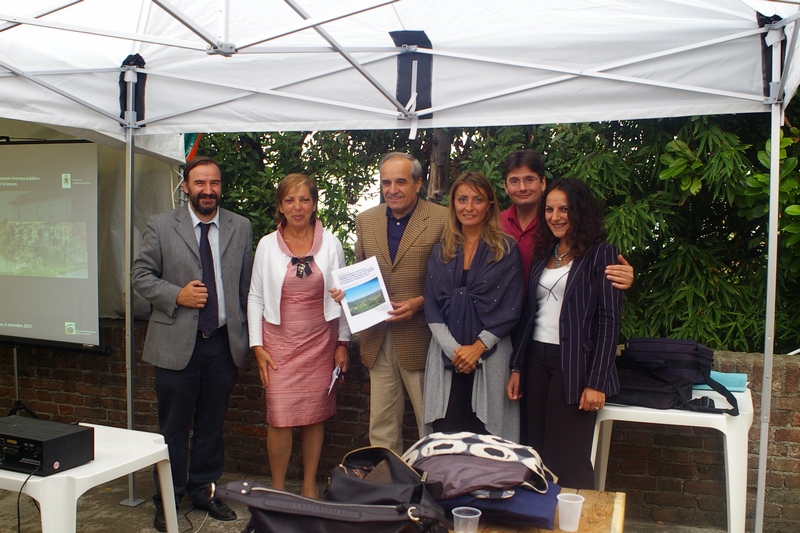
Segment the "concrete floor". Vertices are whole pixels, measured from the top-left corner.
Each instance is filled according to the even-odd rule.
[[[88,491],[79,499],[77,511],[77,533],[150,533],[155,531],[152,526],[154,514],[152,474],[149,469],[135,473],[135,497],[146,500],[138,506],[121,505],[130,498],[128,478],[124,477]],[[19,498],[17,493],[0,490],[0,533],[40,533],[41,529],[38,509],[34,500],[24,494]],[[240,532],[246,527],[250,515],[246,508],[237,504],[231,504],[239,518],[231,522],[220,522],[206,517],[205,513],[192,509],[191,503],[185,499],[179,509],[179,526],[182,533],[201,531],[205,533]],[[625,533],[720,533],[719,529],[670,526],[651,522],[626,520]],[[225,475],[220,482],[243,480],[242,475]],[[290,491],[299,493],[299,481],[287,482]],[[248,480],[268,484],[270,479],[255,477]],[[17,507],[19,499],[19,529]],[[325,488],[321,484],[320,493]]]
[[[156,530],[152,527],[155,510],[152,500],[153,484],[151,469],[136,472],[135,477],[135,497],[146,501],[136,506],[128,506],[120,503],[129,499],[129,485],[128,478],[124,477],[86,492],[78,501],[77,512],[77,533],[151,533]],[[35,500],[23,494],[19,500],[19,509],[20,529],[17,528],[18,521],[17,506],[18,494],[0,490],[0,533],[41,533],[39,512]],[[249,519],[249,512],[244,506],[232,505],[239,518],[235,521],[221,522],[209,518],[204,522],[207,513],[194,510],[188,498],[184,498],[178,513],[180,532],[194,532],[201,531],[205,533],[240,532],[245,528]],[[222,482],[244,479],[237,475],[233,476],[225,475]],[[270,480],[263,478],[255,478],[251,480],[268,484]],[[296,489],[299,493],[299,483]]]
[[[680,526],[660,524],[652,521],[636,520],[626,520],[625,527],[625,533],[725,533],[725,529]]]

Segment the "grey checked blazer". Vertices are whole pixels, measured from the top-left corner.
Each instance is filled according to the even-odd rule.
[[[176,306],[178,292],[190,281],[203,279],[197,239],[187,205],[172,211],[151,216],[144,232],[140,256],[135,260],[131,273],[132,285],[137,292],[151,303],[152,310],[145,342],[143,359],[157,367],[173,370],[182,370],[188,364],[194,348],[198,326],[199,309]],[[249,352],[246,307],[253,261],[252,235],[251,224],[247,219],[220,208],[219,213],[220,238],[219,242],[221,270],[230,349],[234,364],[241,366]]]
[[[448,208],[422,200],[419,200],[405,230],[393,263],[390,257],[388,246],[386,204],[381,204],[358,215],[356,219],[357,242],[356,247],[356,260],[360,261],[375,255],[391,301],[398,302],[423,295],[427,264],[432,249],[441,239]],[[410,321],[392,323],[392,328],[398,360],[402,368],[413,371],[424,370],[431,336],[431,332],[425,320],[424,313],[420,311]],[[381,322],[361,332],[361,360],[368,368],[372,368],[383,341],[387,328],[387,322]]]

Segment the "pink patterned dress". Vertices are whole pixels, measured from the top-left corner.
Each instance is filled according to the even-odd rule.
[[[338,320],[325,321],[323,309],[325,296],[323,276],[314,262],[310,263],[312,273],[304,277],[296,276],[297,267],[289,262],[282,290],[280,305],[281,325],[275,325],[263,321],[263,345],[277,365],[277,370],[269,369],[270,385],[266,388],[267,422],[272,427],[295,427],[308,425],[323,421],[334,415],[336,408],[336,386],[327,394],[335,362],[334,358],[338,337]],[[314,241],[309,256],[319,252],[322,238],[321,224],[316,223]],[[278,242],[282,251],[288,255],[292,255],[279,229]]]

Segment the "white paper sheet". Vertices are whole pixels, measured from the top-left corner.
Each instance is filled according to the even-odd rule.
[[[350,329],[353,333],[363,330],[390,317],[388,313],[392,307],[376,258],[373,256],[361,262],[332,271],[337,287],[345,291],[345,296],[341,303],[347,319]]]
[[[341,368],[337,365],[333,371],[332,372],[332,376],[330,384],[329,383],[328,393],[329,395],[341,373]]]

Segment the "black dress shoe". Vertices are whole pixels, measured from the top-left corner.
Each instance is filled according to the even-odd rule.
[[[167,531],[164,511],[162,507],[157,507],[154,519],[153,526],[156,530],[163,533]]]
[[[195,508],[207,512],[211,518],[222,521],[232,521],[237,519],[237,515],[229,506],[219,499],[214,499],[203,505],[199,505],[195,504]]]

